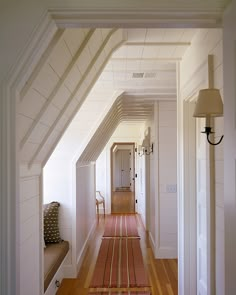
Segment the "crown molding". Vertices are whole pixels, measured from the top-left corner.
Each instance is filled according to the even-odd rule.
[[[164,28],[214,28],[222,26],[222,9],[206,9],[198,10],[181,8],[171,9],[166,8],[164,9],[141,10],[119,9],[101,9],[96,10],[84,9],[49,9],[49,13],[59,28],[76,27],[97,27],[104,28],[108,27],[121,28],[139,28],[143,27]]]

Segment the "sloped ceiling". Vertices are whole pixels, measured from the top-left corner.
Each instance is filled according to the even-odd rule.
[[[20,149],[20,161],[31,165],[35,163],[45,164],[54,149],[56,153],[63,153],[71,158],[82,153],[81,160],[95,160],[106,143],[117,124],[123,120],[130,120],[145,121],[152,111],[150,101],[159,100],[176,100],[176,64],[190,45],[196,30],[188,29],[87,29],[83,29],[59,29],[56,33],[44,55],[21,90],[17,107],[18,142]]]
[[[31,76],[22,89],[20,95],[17,108],[17,122],[19,127],[18,138],[21,152],[20,157],[21,162],[25,162],[31,165],[34,163],[45,163],[65,130],[82,105],[90,90],[93,86],[114,50],[120,46],[125,40],[122,30],[106,29],[67,29],[59,33],[50,44],[49,49],[42,58],[42,60],[32,72]]]
[[[102,122],[98,127],[96,131],[93,135],[87,146],[81,155],[79,159],[80,162],[85,162],[96,161],[106,144],[109,140],[111,136],[119,124],[124,121],[133,121],[137,122],[140,121],[144,122],[148,120],[152,116],[153,112],[153,101],[148,100],[143,101],[138,98],[123,94],[118,97],[107,114]]]

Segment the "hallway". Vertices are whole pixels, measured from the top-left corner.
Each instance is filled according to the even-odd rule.
[[[151,295],[167,295],[171,294],[174,295],[178,294],[178,284],[177,263],[177,259],[154,259],[154,258],[147,234],[145,230],[139,215],[136,215],[136,217],[140,239],[141,248],[145,267],[148,275],[152,292]],[[108,219],[108,215],[104,218],[101,214],[98,222],[92,239],[91,239],[77,279],[64,279],[56,295],[83,295],[88,294],[90,284],[95,266],[96,261],[101,243],[105,225]]]

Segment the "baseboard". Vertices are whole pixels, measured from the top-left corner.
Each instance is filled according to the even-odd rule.
[[[159,247],[156,252],[156,257],[154,258],[170,259],[176,259],[178,257],[177,250],[176,248],[170,247]]]
[[[150,243],[153,253],[155,253],[155,242],[153,238],[152,234],[149,230],[149,239]]]
[[[76,266],[72,265],[64,265],[63,268],[63,277],[66,278],[75,278],[77,277],[77,273]]]
[[[85,241],[81,251],[80,252],[77,259],[76,265],[76,269],[77,275],[81,267],[83,260],[85,256],[86,251],[88,247],[89,240],[90,240],[95,230],[97,221],[96,220],[95,218],[93,225],[90,230],[86,240]]]

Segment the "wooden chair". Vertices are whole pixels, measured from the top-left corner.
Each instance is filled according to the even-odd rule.
[[[99,205],[102,204],[103,206],[104,216],[105,218],[105,200],[100,191],[96,191],[96,200],[97,214],[99,218]]]

